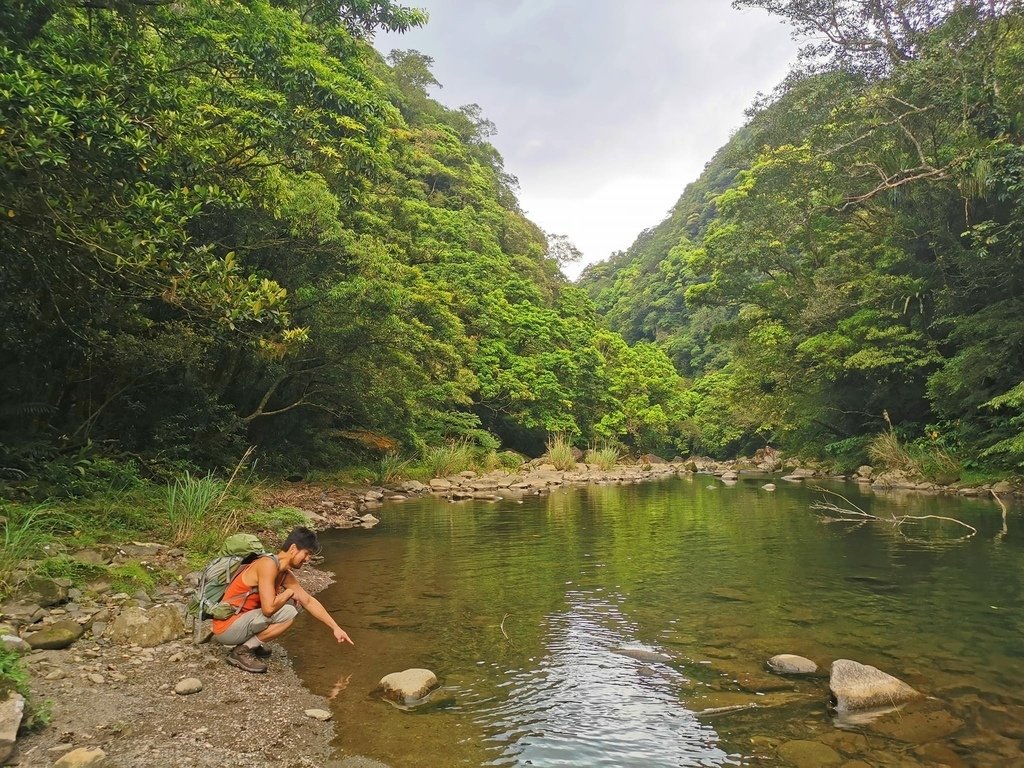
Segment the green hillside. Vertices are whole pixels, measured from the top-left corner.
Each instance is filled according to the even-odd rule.
[[[1024,287],[1021,275],[1024,98],[1022,14],[1016,3],[961,3],[943,10],[924,2],[904,3],[908,16],[870,4],[844,3],[839,17],[815,12],[812,2],[750,3],[788,16],[798,29],[831,41],[806,48],[803,64],[713,158],[662,223],[640,235],[630,249],[586,270],[581,281],[610,327],[630,341],[655,341],[689,380],[682,429],[695,449],[723,455],[769,442],[850,465],[869,459],[870,439],[884,432],[911,460],[949,476],[971,467],[1019,471],[1024,465]]]

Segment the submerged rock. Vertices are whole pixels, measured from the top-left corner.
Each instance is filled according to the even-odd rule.
[[[965,723],[948,712],[940,710],[928,712],[914,712],[907,714],[903,713],[896,716],[882,718],[870,724],[871,730],[897,740],[912,743],[923,743],[944,740],[959,730]]]
[[[783,743],[778,750],[778,755],[788,764],[798,768],[817,768],[821,766],[838,765],[843,759],[837,751],[830,747],[819,742],[806,740],[796,740]]]
[[[845,659],[839,659],[832,662],[829,685],[833,708],[840,712],[886,706],[893,706],[921,696],[917,691],[902,681],[874,667]]]
[[[818,669],[816,663],[804,657],[791,654],[779,654],[770,658],[766,663],[769,670],[777,674],[788,675],[803,675],[815,673]]]
[[[667,664],[673,661],[672,657],[660,652],[644,648],[630,647],[620,647],[613,649],[614,653],[641,661],[647,663],[658,663]]]
[[[379,689],[383,697],[396,703],[408,706],[412,706],[419,702],[438,686],[438,679],[434,673],[425,669],[413,668],[387,675],[380,680]]]

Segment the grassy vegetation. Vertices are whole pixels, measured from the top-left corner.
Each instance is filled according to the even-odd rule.
[[[920,476],[937,483],[944,484],[956,483],[962,476],[962,466],[950,453],[940,446],[918,442],[904,444],[893,430],[888,430],[871,439],[867,445],[868,456],[874,466],[890,470],[901,470],[912,476]]]
[[[373,468],[374,472],[373,480],[377,484],[385,484],[394,482],[404,477],[409,468],[411,461],[408,459],[402,459],[400,455],[396,452],[389,452],[378,460]]]
[[[620,455],[617,448],[610,446],[595,447],[587,450],[584,457],[584,462],[605,471],[613,469],[620,459]]]
[[[551,437],[547,443],[547,457],[550,463],[557,469],[561,471],[570,471],[576,467],[576,461],[573,447],[567,436],[558,434]]]
[[[476,464],[475,448],[472,443],[467,440],[461,440],[452,442],[439,446],[426,449],[421,456],[421,464],[430,477],[444,477],[475,468]]]
[[[15,506],[3,509],[2,535],[0,535],[0,594],[6,593],[11,587],[14,574],[22,562],[33,559],[45,553],[44,546],[53,539],[55,533],[62,528],[68,528],[68,519],[45,504],[30,506]]]
[[[37,705],[32,699],[30,694],[28,674],[23,661],[19,654],[0,645],[0,700],[6,699],[11,692],[20,693],[26,700],[26,707],[21,726],[22,730],[29,731],[44,727],[50,721],[50,701],[45,701]]]
[[[301,510],[288,507],[281,507],[270,510],[261,510],[250,513],[247,518],[248,526],[262,530],[269,530],[282,537],[295,526],[308,524],[308,519]]]

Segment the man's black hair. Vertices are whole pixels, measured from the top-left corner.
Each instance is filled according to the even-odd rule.
[[[305,550],[313,554],[318,554],[320,550],[320,545],[316,533],[307,527],[301,526],[297,526],[289,533],[282,546],[282,551],[288,550],[294,543],[299,549]]]

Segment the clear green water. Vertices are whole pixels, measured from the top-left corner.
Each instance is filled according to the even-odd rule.
[[[319,597],[355,640],[356,648],[338,647],[324,628],[304,615],[286,642],[309,688],[330,698],[338,728],[338,754],[362,754],[395,766],[656,766],[785,765],[776,749],[793,739],[819,742],[868,765],[1024,765],[1024,519],[1011,507],[1006,531],[993,501],[861,494],[853,483],[830,486],[875,513],[954,515],[979,528],[976,537],[956,542],[963,529],[935,521],[896,533],[891,526],[824,524],[808,506],[822,494],[782,482],[773,494],[760,489],[764,479],[745,479],[730,488],[713,478],[700,476],[654,483],[565,489],[525,501],[450,503],[429,498],[386,506],[376,529],[333,532],[324,536],[326,563],[339,580]],[[928,704],[963,722],[960,727],[902,733],[883,724],[913,722],[913,707],[867,725],[835,721],[827,708],[827,678],[786,681],[763,673],[764,661],[778,652],[808,656],[826,671],[833,658],[848,658],[879,667],[939,700]],[[427,707],[405,712],[368,695],[383,675],[411,667],[436,671],[444,688]],[[716,714],[705,710],[750,703],[759,708]]]

